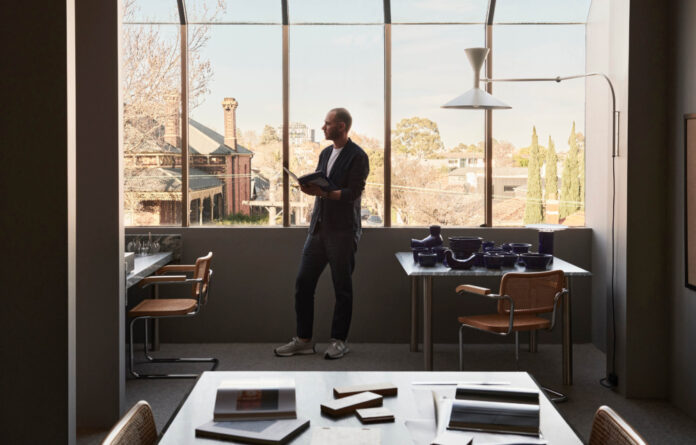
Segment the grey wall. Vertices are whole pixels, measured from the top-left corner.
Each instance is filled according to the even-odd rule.
[[[161,321],[161,341],[182,342],[281,342],[295,335],[293,288],[301,251],[306,235],[306,228],[204,228],[152,229],[153,233],[181,233],[183,241],[182,261],[189,263],[211,250],[216,254],[213,260],[214,278],[208,305],[197,319]],[[354,279],[354,314],[349,340],[359,342],[409,342],[410,324],[410,282],[394,256],[394,252],[408,250],[410,237],[421,238],[428,234],[426,228],[367,228],[364,232],[358,251]],[[457,297],[453,290],[462,280],[446,278],[434,281],[434,342],[457,342],[457,314],[494,311],[494,304],[471,297]],[[556,234],[556,254],[573,263],[590,270],[591,229],[571,229]],[[573,283],[573,320],[574,342],[589,342],[591,321],[590,278],[577,278]],[[334,298],[328,267],[318,285],[315,322],[315,339],[328,340]],[[478,229],[443,229],[443,237],[466,234],[476,235],[499,241],[537,242],[536,231],[525,229],[482,228]],[[493,342],[502,340],[473,330],[466,333],[465,342]],[[553,333],[539,336],[541,342],[560,341],[560,328]],[[482,278],[479,284],[494,288],[499,287],[499,280]],[[128,233],[145,233],[143,229],[128,229]],[[131,292],[131,304],[137,301],[138,295]]]
[[[123,183],[120,165],[123,159],[120,142],[121,116],[119,93],[119,1],[97,2],[87,0],[76,0],[77,114],[77,276],[77,423],[78,427],[104,428],[113,425],[125,408],[124,336],[123,265],[119,259],[123,250],[122,208],[121,189]]]
[[[693,321],[696,313],[696,292],[685,288],[684,237],[684,137],[683,114],[696,113],[696,63],[694,57],[696,53],[696,30],[693,25],[696,20],[696,3],[689,1],[677,1],[672,14],[673,20],[670,24],[673,30],[672,53],[671,51],[673,74],[669,81],[672,93],[670,107],[668,111],[669,138],[667,144],[669,151],[668,185],[669,211],[668,252],[670,252],[668,273],[669,281],[666,285],[665,292],[671,303],[671,318],[672,330],[670,339],[671,351],[670,395],[672,402],[692,416],[696,418],[696,358],[693,352],[693,343],[696,338],[696,325]]]
[[[668,257],[664,248],[669,226],[664,222],[667,211],[667,132],[666,107],[668,50],[667,6],[661,2],[649,0],[617,1],[592,1],[588,31],[588,71],[602,71],[608,73],[617,88],[618,107],[621,112],[620,127],[620,157],[616,159],[616,257],[615,268],[616,366],[621,392],[632,397],[651,397],[664,398],[668,396],[669,348],[663,347],[669,340],[668,308],[663,289]],[[597,231],[593,260],[598,279],[593,282],[594,342],[602,347],[606,343],[605,326],[611,326],[608,293],[611,271],[610,251],[611,227],[611,164],[606,157],[606,148],[598,154],[594,148],[608,147],[610,141],[600,135],[609,135],[606,96],[598,86],[588,83],[587,115],[588,126],[588,171],[597,169],[596,181],[588,176],[588,195],[601,197],[596,204],[588,208],[588,223]],[[650,260],[646,261],[646,252],[650,252]]]
[[[74,67],[72,2],[43,1],[14,4],[0,31],[4,46],[3,61],[0,65],[2,116],[0,120],[0,219],[2,223],[0,234],[3,251],[3,272],[0,349],[1,376],[0,381],[2,442],[15,444],[32,443],[75,443],[75,219],[75,165]]]

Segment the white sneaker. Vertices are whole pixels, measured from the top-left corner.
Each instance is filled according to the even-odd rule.
[[[287,357],[291,356],[296,355],[314,354],[316,352],[315,348],[315,344],[310,340],[309,342],[305,342],[301,340],[297,337],[293,337],[291,341],[284,345],[274,349],[274,353],[278,356],[283,357]]]
[[[324,354],[324,359],[338,359],[342,357],[350,351],[344,341],[336,339],[331,339],[330,344],[326,350]]]

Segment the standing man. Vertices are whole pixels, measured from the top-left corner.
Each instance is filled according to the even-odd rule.
[[[329,191],[324,191],[318,185],[301,186],[302,192],[316,197],[307,238],[304,247],[295,287],[295,302],[297,334],[289,343],[274,349],[276,355],[284,357],[300,354],[312,354],[316,352],[312,336],[314,313],[314,293],[319,278],[327,263],[331,269],[335,298],[330,344],[323,355],[327,359],[339,359],[349,351],[346,342],[351,321],[353,294],[351,275],[354,269],[357,244],[361,234],[361,197],[369,171],[368,155],[347,137],[353,121],[350,114],[345,108],[336,108],[329,111],[322,128],[326,139],[334,143],[320,153],[317,169],[326,175],[334,187]]]

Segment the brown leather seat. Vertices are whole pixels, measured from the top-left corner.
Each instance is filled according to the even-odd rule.
[[[499,333],[503,333],[507,331],[509,326],[509,314],[487,314],[485,315],[463,316],[458,317],[458,321],[462,324],[483,330]],[[524,331],[546,329],[550,327],[550,320],[531,314],[520,314],[514,316],[513,323],[513,331]]]
[[[144,300],[128,312],[129,317],[155,316],[183,315],[191,312],[197,307],[197,300],[189,299],[148,299]]]

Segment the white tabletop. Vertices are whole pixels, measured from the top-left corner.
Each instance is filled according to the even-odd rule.
[[[514,267],[505,267],[497,269],[491,269],[475,266],[465,270],[456,270],[445,267],[441,262],[432,267],[423,267],[414,262],[412,252],[398,252],[395,256],[408,276],[501,276],[509,272],[530,272],[523,266],[517,265]],[[566,276],[591,276],[590,272],[554,256],[553,262],[547,270],[562,270]]]
[[[127,275],[126,281],[127,287],[131,287],[163,266],[172,261],[173,257],[173,252],[162,252],[153,254],[140,256],[136,255],[134,259],[134,268],[132,272]]]

